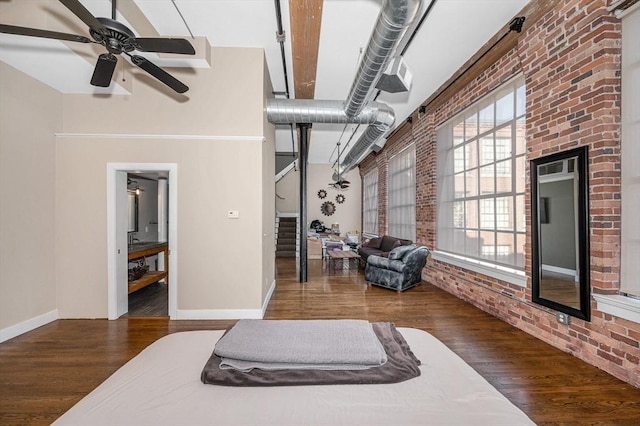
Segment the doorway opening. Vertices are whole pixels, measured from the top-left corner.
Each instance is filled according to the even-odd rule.
[[[107,167],[108,277],[108,319],[116,319],[124,315],[133,316],[176,316],[177,282],[177,165],[164,163],[109,163]]]

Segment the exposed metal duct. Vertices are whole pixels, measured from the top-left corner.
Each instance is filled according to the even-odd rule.
[[[395,49],[401,40],[407,27],[411,24],[420,6],[421,0],[387,0],[383,4],[372,34],[359,66],[358,72],[345,102],[345,111],[348,116],[355,117],[372,97],[377,82],[391,60]]]
[[[288,99],[268,99],[267,108],[267,117],[269,122],[277,124],[294,123],[314,123],[337,124],[349,123],[364,124],[375,124],[389,126],[393,125],[395,118],[393,109],[384,103],[371,102],[365,106],[357,116],[350,117],[345,113],[343,101],[326,100]]]
[[[384,125],[374,125],[367,126],[367,128],[362,135],[346,155],[345,158],[339,167],[339,172],[334,173],[334,181],[339,174],[344,174],[351,170],[356,165],[358,160],[390,129],[391,125],[388,126]]]
[[[274,124],[305,123],[350,123],[369,124],[369,126],[347,155],[339,167],[342,173],[355,166],[357,160],[392,126],[395,120],[393,109],[386,104],[370,101],[375,89],[375,85],[391,59],[396,48],[420,8],[421,0],[385,0],[382,7],[366,50],[360,63],[357,73],[346,101],[267,99],[267,120]]]

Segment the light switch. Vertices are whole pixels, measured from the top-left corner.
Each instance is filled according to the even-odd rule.
[[[229,211],[228,212],[228,218],[235,219],[239,218],[239,211],[231,210]]]

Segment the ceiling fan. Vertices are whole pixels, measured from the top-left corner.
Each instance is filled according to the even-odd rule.
[[[4,33],[69,41],[83,43],[95,43],[104,46],[108,52],[100,55],[96,64],[91,81],[91,85],[102,87],[109,87],[117,62],[116,55],[125,54],[130,58],[132,63],[146,72],[178,93],[185,93],[189,88],[184,84],[159,67],[143,57],[129,53],[133,51],[170,53],[191,55],[195,54],[195,50],[189,41],[181,38],[139,38],[125,25],[115,20],[115,0],[112,0],[112,18],[95,17],[77,0],[58,0],[89,27],[89,32],[91,39],[85,36],[39,29],[0,24],[0,33]]]
[[[337,142],[337,149],[338,152],[337,157],[337,162],[336,162],[338,170],[334,174],[333,178],[335,182],[329,183],[328,185],[333,188],[339,190],[345,190],[349,188],[350,182],[345,179],[341,176],[340,169],[340,142]]]
[[[331,183],[328,185],[336,189],[341,190],[345,190],[349,188],[350,182],[344,179],[339,179],[338,181]]]

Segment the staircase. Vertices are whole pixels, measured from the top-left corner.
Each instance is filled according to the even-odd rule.
[[[291,258],[297,257],[297,217],[277,217],[276,248],[276,257]]]

